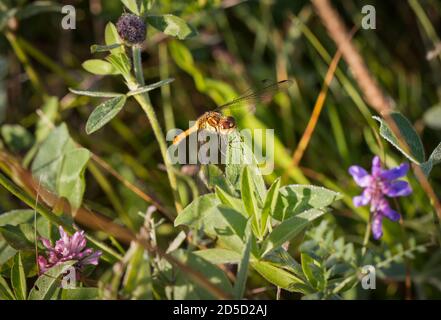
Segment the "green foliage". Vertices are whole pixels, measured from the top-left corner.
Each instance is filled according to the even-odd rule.
[[[92,59],[85,61],[82,65],[85,70],[93,74],[100,75],[114,75],[119,73],[119,71],[110,63],[106,61],[98,59]]]
[[[13,289],[17,300],[26,300],[27,294],[27,290],[26,277],[20,252],[18,252],[15,257],[13,266],[11,270],[11,280]]]
[[[65,124],[61,124],[51,132],[43,143],[42,143],[32,164],[32,172],[41,184],[61,197],[65,197],[68,200],[74,211],[80,207],[85,189],[84,172],[88,161],[90,157],[90,152],[84,148],[78,148],[70,137],[67,128]]]
[[[437,193],[441,158],[439,103],[439,57],[435,54],[439,36],[431,23],[440,14],[439,6],[411,0],[410,9],[398,16],[387,30],[357,36],[367,66],[382,88],[396,101],[398,111],[391,114],[405,141],[399,141],[381,117],[374,117],[380,124],[380,135],[400,153],[375,138],[377,127],[362,92],[343,65],[338,65],[324,107],[300,164],[294,167],[291,156],[304,132],[334,50],[322,26],[310,22],[316,18],[311,2],[251,1],[239,5],[219,0],[202,1],[140,0],[102,1],[101,14],[89,13],[87,5],[81,7],[75,37],[60,36],[58,25],[61,5],[53,1],[0,0],[1,52],[10,52],[0,58],[0,184],[0,299],[214,299],[224,295],[238,299],[273,299],[280,295],[280,299],[404,298],[408,290],[413,298],[440,298],[440,228],[433,204],[411,174],[407,178],[413,189],[412,197],[390,203],[403,216],[399,224],[384,219],[384,238],[373,242],[364,222],[369,221],[369,209],[353,207],[352,197],[358,193],[347,172],[349,165],[367,163],[374,154],[391,165],[402,162],[402,155],[421,167]],[[161,126],[185,128],[188,121],[260,85],[262,79],[290,78],[294,85],[263,104],[246,106],[257,110],[254,115],[244,109],[225,111],[236,118],[237,129],[274,129],[274,155],[274,171],[265,176],[252,151],[270,152],[266,137],[253,136],[253,151],[236,132],[229,135],[224,166],[206,165],[197,173],[192,166],[170,166],[156,155],[166,147]],[[97,268],[87,268],[73,290],[59,287],[73,260],[39,275],[35,257],[45,250],[38,237],[58,240],[57,226],[61,225],[72,234],[77,226],[86,232],[89,246],[104,251]],[[106,17],[116,21],[122,7],[146,21],[148,33],[143,46],[127,46],[120,38],[112,21],[105,25],[104,38],[91,45],[91,25],[97,32]],[[373,265],[377,273],[377,291],[359,289],[365,265]],[[335,7],[345,16],[359,17],[359,4]],[[42,188],[69,202],[73,212],[52,199]],[[411,50],[408,39],[417,39],[428,47],[419,51]],[[93,215],[70,216],[81,206]],[[412,59],[397,53],[397,47],[412,52]],[[157,249],[184,264],[170,263]],[[108,124],[105,134],[89,135]],[[148,242],[148,246],[130,240],[135,236]],[[77,142],[100,156],[89,163],[91,153]],[[426,159],[422,140],[426,149],[436,146]],[[422,72],[415,62],[431,65]],[[391,8],[378,3],[377,12]],[[407,142],[409,150],[404,150],[400,142]],[[89,106],[97,106],[89,115]]]
[[[113,98],[104,102],[97,106],[91,114],[86,124],[86,133],[89,134],[93,133],[98,130],[115,117],[123,108],[126,101],[126,97],[124,95],[120,95]]]
[[[381,136],[389,142],[402,153],[410,160],[417,164],[420,164],[425,161],[425,154],[423,145],[420,138],[413,127],[408,119],[399,112],[393,112],[388,114],[399,130],[402,137],[409,147],[408,151],[403,148],[398,141],[397,137],[393,133],[385,121],[378,117],[372,117],[380,123],[380,132]]]
[[[165,34],[176,37],[181,40],[183,40],[187,38],[192,37],[197,35],[197,31],[188,24],[182,19],[174,15],[170,14],[166,14],[164,15],[151,15],[147,16],[147,22],[154,27]]]
[[[43,274],[39,276],[34,285],[30,290],[28,300],[49,300],[55,297],[59,292],[59,288],[62,276],[73,266],[76,261],[67,261],[53,267],[48,270]]]
[[[328,206],[340,198],[339,194],[321,187],[309,186],[287,186],[280,188],[280,179],[267,191],[257,168],[252,165],[242,165],[239,190],[241,197],[237,198],[217,186],[215,193],[199,196],[182,211],[175,221],[175,226],[186,225],[192,228],[202,230],[210,237],[217,239],[217,248],[199,251],[196,253],[211,262],[227,261],[231,263],[239,263],[239,272],[235,292],[237,297],[243,289],[244,275],[245,271],[241,267],[250,263],[253,268],[269,281],[290,291],[303,291],[303,282],[296,276],[266,261],[260,261],[264,257],[274,251],[282,249],[283,244],[290,241],[314,221],[325,213]],[[226,149],[233,149],[232,153],[248,151],[230,145]],[[217,253],[222,254],[226,248],[225,259],[213,257]],[[282,211],[283,215],[281,223],[275,222],[276,214],[279,218]],[[227,160],[225,171],[226,176],[230,165]],[[249,223],[251,229],[248,236],[246,230]],[[249,262],[244,261],[244,257],[249,257]],[[237,170],[237,164],[231,164]],[[264,212],[266,221],[262,221]],[[238,256],[243,258],[238,262]],[[272,231],[266,233],[267,228]],[[223,175],[222,171],[217,173]]]
[[[409,149],[407,152],[398,142],[397,138],[384,120],[378,117],[373,117],[381,123],[380,130],[381,136],[389,142],[409,159],[421,167],[421,168],[427,177],[432,170],[433,166],[441,162],[441,143],[435,148],[427,161],[426,161],[424,149],[421,139],[407,118],[400,113],[396,112],[390,113],[390,115],[399,130]]]
[[[26,129],[19,125],[3,125],[1,128],[1,134],[5,142],[12,151],[17,152],[21,151],[26,150],[32,146],[34,138]]]

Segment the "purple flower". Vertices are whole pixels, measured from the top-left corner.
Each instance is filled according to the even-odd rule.
[[[60,225],[59,227],[60,239],[56,241],[54,248],[48,239],[41,238],[41,241],[45,247],[47,252],[47,256],[38,255],[38,262],[40,273],[44,273],[50,268],[62,262],[74,260],[79,261],[74,265],[77,271],[82,271],[85,265],[97,265],[99,258],[102,254],[102,252],[98,250],[94,252],[92,249],[85,247],[87,242],[83,231],[76,231],[73,236],[70,237]]]
[[[395,180],[406,175],[410,167],[406,162],[390,170],[386,170],[381,167],[380,157],[374,156],[372,163],[371,175],[363,167],[353,165],[349,168],[349,172],[357,184],[364,189],[361,195],[353,198],[353,202],[356,207],[364,206],[370,203],[370,210],[372,214],[372,230],[374,239],[379,239],[382,235],[382,219],[385,217],[393,221],[398,221],[400,218],[400,214],[392,209],[387,201],[386,197],[397,197],[409,195],[412,191],[410,185],[404,180]]]
[[[145,41],[146,33],[146,25],[142,19],[138,16],[133,14],[123,14],[118,20],[116,25],[118,33],[123,40],[132,45],[135,44],[140,44]]]

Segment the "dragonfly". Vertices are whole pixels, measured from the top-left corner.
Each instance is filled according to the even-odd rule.
[[[173,141],[173,145],[177,145],[188,136],[199,131],[204,130],[223,135],[227,135],[233,132],[238,127],[234,117],[225,115],[225,111],[243,108],[247,108],[248,112],[252,112],[258,102],[264,102],[272,97],[276,92],[283,91],[293,84],[293,80],[283,80],[281,81],[269,83],[266,81],[261,88],[255,91],[250,89],[238,97],[218,107],[211,111],[206,112],[195,121],[195,124],[185,131],[176,136]]]

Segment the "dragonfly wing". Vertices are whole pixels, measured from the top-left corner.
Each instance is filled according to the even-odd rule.
[[[213,111],[219,112],[227,110],[232,110],[245,108],[246,110],[250,111],[254,110],[257,103],[261,102],[265,103],[273,97],[275,93],[286,90],[292,84],[292,80],[283,80],[278,82],[272,83],[265,82],[262,88],[252,91],[248,90],[248,91],[237,98],[218,107]]]

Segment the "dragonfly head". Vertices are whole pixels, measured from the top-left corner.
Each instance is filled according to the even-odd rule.
[[[224,117],[220,120],[219,125],[222,130],[222,131],[226,131],[228,132],[234,130],[236,127],[236,122],[234,118],[235,117],[228,116],[226,117]]]

